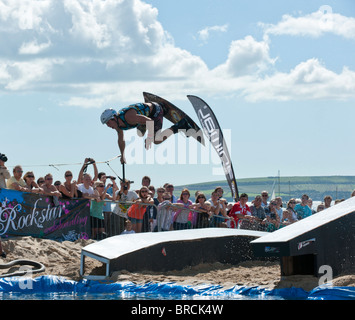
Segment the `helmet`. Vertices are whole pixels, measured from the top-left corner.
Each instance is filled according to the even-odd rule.
[[[102,124],[106,124],[109,120],[113,119],[117,114],[117,112],[111,108],[109,109],[107,109],[103,112],[101,116],[101,120]]]

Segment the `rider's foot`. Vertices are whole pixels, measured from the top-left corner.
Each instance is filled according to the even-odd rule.
[[[171,128],[175,135],[178,131],[179,130],[186,130],[193,129],[193,125],[185,118],[174,124]]]

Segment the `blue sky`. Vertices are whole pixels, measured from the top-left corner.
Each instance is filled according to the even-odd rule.
[[[142,102],[142,92],[147,91],[162,96],[182,109],[198,122],[197,117],[186,96],[190,94],[200,96],[212,107],[227,138],[235,172],[237,178],[276,176],[279,170],[282,176],[323,175],[355,175],[353,139],[354,132],[355,68],[355,5],[353,1],[293,1],[173,0],[130,1],[116,0],[63,0],[1,0],[0,5],[0,77],[1,133],[0,152],[7,154],[9,168],[21,163],[26,171],[32,169],[37,177],[51,172],[57,180],[63,180],[65,170],[71,169],[76,176],[85,157],[91,157],[101,162],[119,155],[115,132],[99,123],[101,111],[108,107],[119,109],[133,103]],[[138,139],[133,131],[127,135],[128,149],[126,175],[138,185],[143,175],[150,175],[155,187],[171,181],[177,185],[225,179],[213,149],[202,148],[180,135],[147,152],[142,147],[143,139]],[[110,164],[117,173],[121,173],[120,161],[114,160]],[[99,164],[99,170],[113,173],[106,164]],[[50,168],[49,164],[69,164]]]

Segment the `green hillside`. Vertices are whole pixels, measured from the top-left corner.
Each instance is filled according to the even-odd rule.
[[[259,194],[264,190],[268,191],[271,197],[273,186],[275,187],[275,193],[277,197],[279,195],[286,201],[291,198],[300,198],[303,194],[307,194],[315,201],[322,201],[325,195],[331,195],[334,200],[336,199],[349,198],[351,193],[355,188],[355,176],[316,176],[312,177],[308,176],[299,176],[295,177],[279,177],[251,178],[237,180],[239,194],[246,193],[249,195],[249,199],[252,200],[255,196]],[[216,186],[221,186],[224,190],[224,196],[228,201],[232,201],[231,193],[227,183],[224,179],[223,181],[216,181],[192,184],[184,186],[175,186],[174,194],[179,195],[183,187],[187,187],[192,195],[197,191],[203,191],[208,198]]]

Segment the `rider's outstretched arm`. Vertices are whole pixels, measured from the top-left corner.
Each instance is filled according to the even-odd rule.
[[[117,132],[118,134],[118,146],[120,150],[121,154],[121,164],[126,163],[125,154],[124,155],[125,147],[125,143],[123,131],[119,129]]]

